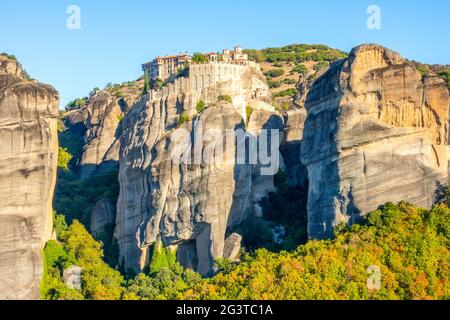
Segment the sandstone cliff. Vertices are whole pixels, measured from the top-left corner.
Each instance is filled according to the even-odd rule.
[[[99,91],[92,95],[86,102],[84,106],[80,107],[71,108],[64,114],[64,118],[67,129],[73,136],[80,136],[84,141],[84,147],[78,163],[79,174],[81,179],[87,178],[95,174],[109,170],[118,168],[119,154],[119,138],[122,130],[121,123],[124,116],[140,97],[142,88],[142,81],[127,85],[118,85],[114,87]]]
[[[341,223],[355,223],[366,213],[389,201],[395,202],[404,200],[420,206],[429,207],[433,201],[436,181],[447,181],[448,107],[448,92],[444,81],[433,75],[421,76],[414,66],[406,62],[399,54],[377,45],[363,45],[354,49],[348,58],[334,63],[328,71],[316,81],[308,94],[305,105],[308,113],[303,134],[301,161],[308,167],[309,183],[308,216],[309,220],[308,230],[311,237],[319,238],[332,236],[333,227]]]
[[[255,67],[232,71],[241,74],[227,78],[222,74],[207,73],[209,66],[198,66],[199,77],[191,73],[190,78],[181,80],[178,84],[150,94],[137,103],[123,121],[124,130],[120,143],[120,171],[119,178],[121,189],[118,203],[115,235],[120,247],[120,259],[126,269],[141,271],[149,262],[149,252],[152,244],[159,241],[166,246],[177,247],[178,258],[183,265],[193,268],[207,276],[212,270],[213,259],[235,252],[239,236],[235,235],[225,244],[230,231],[258,208],[259,199],[273,188],[273,176],[262,178],[257,173],[261,166],[235,164],[236,145],[226,156],[226,161],[219,164],[177,164],[170,160],[174,145],[170,135],[177,129],[181,114],[187,114],[194,119],[180,126],[191,133],[212,128],[219,130],[225,136],[226,129],[247,129],[248,134],[255,135],[264,127],[282,129],[282,119],[273,112],[273,108],[269,104],[268,88],[262,73]],[[201,99],[209,107],[197,116],[196,105]],[[250,115],[246,110],[246,106],[253,110]],[[226,95],[230,98],[220,99]]]
[[[58,147],[57,136],[57,122],[59,102],[58,93],[50,86],[26,80],[22,69],[16,60],[0,55],[0,205],[0,299],[39,299],[39,284],[43,271],[42,251],[45,243],[52,235],[52,199],[56,176],[56,168]]]

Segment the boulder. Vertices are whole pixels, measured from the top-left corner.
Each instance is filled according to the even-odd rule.
[[[102,199],[95,205],[91,213],[90,222],[90,233],[95,237],[99,236],[101,233],[105,232],[108,226],[114,226],[115,223],[116,211],[115,203],[108,199]]]

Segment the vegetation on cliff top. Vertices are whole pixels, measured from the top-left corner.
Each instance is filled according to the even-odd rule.
[[[345,52],[322,45],[293,44],[281,47],[272,48],[268,48],[260,50],[250,49],[244,51],[249,55],[249,59],[260,63],[263,71],[267,79],[268,84],[274,99],[273,104],[277,110],[286,111],[294,105],[294,97],[297,92],[296,85],[299,81],[299,76],[306,76],[315,77],[317,73],[320,69],[327,68],[330,62],[348,56]]]
[[[348,55],[345,52],[322,45],[297,44],[287,45],[287,46],[272,48],[268,48],[260,50],[250,49],[245,51],[249,56],[250,59],[258,62],[297,62],[299,63],[307,61],[333,61],[337,59],[344,58]]]

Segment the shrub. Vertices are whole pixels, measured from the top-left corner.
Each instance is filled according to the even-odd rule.
[[[450,91],[450,70],[448,71],[443,71],[438,73],[439,76],[444,79],[447,83],[448,90]]]
[[[203,112],[206,108],[206,104],[203,100],[199,100],[201,101],[197,102],[196,107],[197,112],[199,113]]]
[[[266,61],[266,57],[264,53],[259,50],[249,49],[244,50],[244,51],[247,55],[248,53],[249,60],[255,61],[258,63],[260,63]]]
[[[177,78],[186,77],[190,76],[189,75],[189,67],[190,67],[188,62],[185,62],[185,64],[177,70]]]
[[[55,196],[54,207],[57,212],[63,212],[69,224],[74,220],[79,220],[86,225],[89,225],[91,212],[96,203],[103,199],[110,199],[114,202],[117,201],[119,191],[118,172],[114,170],[95,175],[87,179],[83,180],[78,179],[77,175],[70,171],[61,170],[59,173]]]
[[[89,93],[89,97],[91,97],[98,93],[100,90],[98,87],[96,87]]]
[[[288,79],[284,79],[283,82],[285,84],[289,85],[293,85],[297,83],[297,82],[296,80],[287,78]]]
[[[275,69],[273,69],[266,72],[263,74],[268,78],[274,78],[282,76],[285,73],[283,69],[279,68]]]
[[[298,90],[294,88],[290,88],[285,90],[284,90],[275,94],[274,93],[274,98],[285,97],[294,97],[296,95],[297,91]]]
[[[70,154],[66,148],[59,147],[57,164],[58,168],[63,170],[68,171],[69,169],[69,163],[71,160],[73,156]]]
[[[144,85],[142,93],[144,95],[149,93],[151,88],[150,87],[150,81],[149,79],[148,70],[145,70],[144,75],[143,81],[144,79]]]
[[[73,256],[70,257],[64,249],[63,245],[53,240],[47,242],[44,250],[44,254],[47,271],[53,268],[58,268],[59,270],[63,270],[71,265],[75,260]]]
[[[430,70],[428,66],[424,65],[416,65],[417,72],[418,70],[422,76],[423,77],[425,77],[429,72],[430,74]]]
[[[316,63],[313,67],[313,71],[314,69],[316,72],[322,69],[327,68],[329,67],[329,63],[324,61]]]
[[[229,95],[220,95],[218,99],[220,101],[224,101],[228,102],[232,104],[233,102],[232,97]]]
[[[150,85],[150,89],[155,90],[157,90],[163,88],[166,84],[165,82],[158,78],[159,79],[152,79],[149,81]]]
[[[246,120],[247,120],[246,122],[248,123],[253,112],[253,110],[251,106],[247,106],[246,109]]]
[[[47,274],[44,278],[41,286],[42,299],[73,299],[116,300],[121,298],[124,289],[123,284],[123,278],[118,271],[111,268],[102,260],[103,256],[102,247],[100,243],[94,240],[81,223],[74,221],[70,227],[62,233],[61,238],[62,244],[52,240],[47,243],[44,251],[45,263],[47,270]],[[81,292],[68,289],[66,285],[62,282],[60,277],[64,270],[71,265],[76,265],[84,269],[81,276],[82,284],[82,288]]]
[[[178,126],[182,126],[180,125],[187,123],[192,120],[191,119],[186,111],[183,111],[179,117],[178,120]]]
[[[296,65],[291,71],[292,75],[294,73],[302,74],[302,75],[307,73],[308,72],[308,68],[304,65],[302,64],[298,64],[300,65]]]
[[[204,63],[208,62],[208,60],[206,56],[200,53],[194,53],[192,58],[192,62],[197,63]]]
[[[58,239],[60,239],[64,232],[67,231],[68,227],[66,220],[64,215],[60,214],[57,214],[55,210],[54,212],[54,230]]]
[[[322,45],[295,44],[287,46],[274,48],[268,48],[261,50],[245,50],[245,52],[249,54],[249,59],[259,62],[265,61],[273,63],[286,62],[322,61],[331,61],[345,57],[348,55],[341,51]]]
[[[177,262],[176,255],[176,251],[174,251],[169,248],[160,247],[160,245],[156,244],[153,247],[153,254],[150,263],[150,272],[154,274],[158,273],[164,268],[170,269],[174,267]]]
[[[277,88],[281,87],[282,83],[279,81],[269,80],[267,81],[269,88]]]
[[[288,111],[290,108],[290,104],[287,102],[285,102],[278,108],[282,111]]]
[[[118,98],[122,98],[125,97],[124,93],[121,91],[116,91],[115,93],[114,91],[114,96]]]

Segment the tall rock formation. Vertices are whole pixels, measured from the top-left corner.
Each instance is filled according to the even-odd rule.
[[[180,79],[159,91],[151,92],[135,105],[123,121],[124,132],[121,137],[120,166],[120,194],[118,203],[115,235],[120,247],[120,260],[126,269],[130,268],[139,272],[148,264],[151,245],[160,241],[165,246],[177,247],[177,255],[181,263],[207,276],[212,271],[213,259],[224,255],[225,241],[230,231],[257,207],[261,196],[273,188],[273,176],[264,179],[256,178],[261,166],[243,165],[235,162],[236,148],[235,143],[229,153],[223,148],[225,162],[220,163],[182,164],[174,163],[171,158],[172,152],[176,145],[170,135],[179,127],[190,132],[190,144],[195,145],[194,133],[215,129],[225,136],[227,129],[240,129],[256,136],[263,127],[282,130],[282,119],[273,112],[273,107],[269,105],[268,87],[258,66],[241,66],[225,64],[192,65],[189,77]],[[209,107],[198,115],[195,107],[200,100]],[[181,124],[182,115],[194,118]],[[215,146],[202,146],[202,153],[207,147],[215,150]]]
[[[42,250],[47,240],[52,236],[52,200],[56,177],[56,169],[58,148],[57,135],[57,122],[59,102],[58,93],[50,86],[26,80],[22,68],[16,60],[0,54],[0,299],[39,299],[39,285],[43,272]]]
[[[142,86],[142,80],[134,83],[114,87],[96,92],[87,100],[85,106],[70,108],[64,115],[66,128],[73,138],[78,137],[84,141],[83,147],[78,164],[80,179],[88,178],[95,174],[118,168],[119,156],[119,140],[122,130],[121,121],[125,115],[141,96]]]
[[[414,66],[406,62],[399,54],[377,45],[363,45],[353,50],[348,58],[334,63],[328,71],[315,82],[308,95],[305,105],[308,113],[303,134],[301,161],[307,166],[309,178],[308,216],[309,220],[308,231],[310,236],[316,238],[332,236],[333,227],[341,223],[355,223],[366,213],[389,201],[405,200],[419,206],[430,207],[433,201],[436,181],[447,182],[447,160],[449,96],[445,83],[435,75],[421,76]]]

